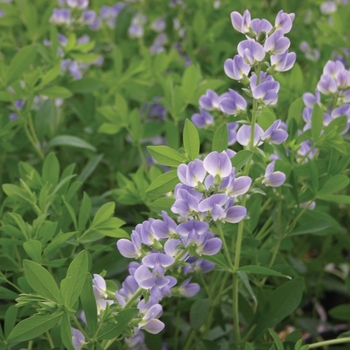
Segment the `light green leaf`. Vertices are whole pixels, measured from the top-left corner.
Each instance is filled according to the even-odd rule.
[[[49,98],[55,99],[60,98],[64,98],[62,99],[68,98],[72,96],[72,93],[67,89],[63,87],[59,86],[51,86],[38,91],[38,94],[45,96]]]
[[[243,151],[239,151],[231,160],[232,166],[235,167],[236,171],[240,170],[249,160],[252,156],[253,154],[251,151],[247,150],[241,150]]]
[[[23,72],[27,70],[34,61],[36,57],[37,51],[37,45],[30,45],[22,48],[18,51],[12,59],[9,67],[7,76],[6,85],[9,85],[22,75]]]
[[[186,119],[185,124],[183,136],[183,142],[185,150],[190,159],[190,160],[194,160],[198,158],[200,146],[200,142],[198,133],[197,129],[193,123],[188,119]]]
[[[43,165],[42,172],[42,179],[44,184],[47,182],[55,186],[57,185],[59,179],[60,167],[59,163],[57,158],[53,152],[50,152],[48,156],[46,158]]]
[[[50,140],[51,141],[47,144],[49,148],[57,146],[68,146],[86,149],[89,150],[96,152],[96,148],[84,140],[80,138],[74,136],[66,135],[59,135],[61,136],[57,136]]]
[[[18,311],[18,307],[15,306],[17,305],[11,305],[6,311],[5,315],[4,334],[6,339],[13,329],[15,325]]]
[[[41,259],[42,249],[42,245],[40,241],[36,240],[31,240],[27,242],[24,242],[23,247],[26,252],[30,258],[34,261],[38,263],[40,263]]]
[[[150,193],[151,194],[161,194],[166,193],[170,191],[173,191],[175,186],[179,183],[179,181],[176,170],[172,170],[157,177],[151,184],[147,189],[146,192]]]
[[[214,135],[212,145],[212,151],[223,152],[221,151],[226,151],[228,147],[228,133],[227,124],[223,124],[217,129]]]
[[[101,161],[104,155],[103,154],[99,154],[90,159],[90,160],[83,169],[79,176],[78,175],[77,181],[84,183],[95,170],[98,165]]]
[[[88,262],[87,255],[86,251],[81,251],[70,264],[67,271],[66,278],[61,281],[61,291],[64,301],[65,307],[72,308],[79,297],[83,288],[86,277],[88,270]]]
[[[249,266],[244,266],[240,267],[237,271],[245,272],[248,273],[252,273],[262,275],[273,276],[277,276],[286,278],[290,279],[292,278],[288,276],[266,267],[254,265],[247,265]]]
[[[167,146],[148,146],[147,148],[154,159],[161,164],[169,166],[176,167],[185,161],[186,159],[184,156],[175,150]]]
[[[93,288],[92,278],[89,272],[86,276],[86,277],[82,292],[80,295],[80,298],[88,327],[92,334],[95,334],[96,331],[98,326],[97,311],[96,300],[94,295]]]
[[[272,329],[271,328],[269,329],[268,330],[274,341],[274,344],[277,349],[278,350],[284,350],[284,347],[282,341],[279,337],[277,333]]]
[[[84,78],[77,80],[71,82],[66,85],[66,88],[70,91],[74,93],[79,93],[86,94],[101,88],[103,87],[103,83],[101,80],[89,77],[84,77]]]
[[[312,222],[301,225],[296,229],[292,231],[289,235],[290,236],[315,233],[322,231],[330,227],[331,225],[329,221],[324,220],[321,220],[317,221],[312,221]]]
[[[34,291],[40,295],[50,300],[54,301],[59,302],[60,298],[59,290],[55,281],[51,274],[42,266],[34,262],[27,260],[23,261],[24,270],[24,274],[27,281]]]
[[[319,199],[327,201],[334,202],[340,204],[350,204],[350,196],[344,195],[321,195],[323,196],[318,196]]]
[[[115,202],[110,202],[106,203],[99,208],[95,215],[91,226],[96,227],[103,223],[107,220],[112,216],[114,215],[115,206]]]
[[[47,315],[43,316],[39,315],[35,315],[24,320],[18,323],[9,335],[8,340],[12,342],[22,342],[36,338],[45,332],[52,328],[59,322],[63,314],[63,310],[57,313],[52,315]]]
[[[70,318],[68,314],[69,313],[64,313],[62,319],[62,321],[60,327],[60,336],[63,343],[66,349],[67,348],[69,350],[75,350],[75,347],[73,346],[72,339],[72,332],[70,322]]]

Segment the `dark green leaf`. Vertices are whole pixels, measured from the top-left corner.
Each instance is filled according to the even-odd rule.
[[[240,267],[237,271],[240,271],[248,273],[252,273],[262,275],[273,276],[277,276],[286,278],[290,279],[292,278],[288,276],[266,267],[253,265],[247,265],[249,266],[244,266]]]
[[[235,167],[236,171],[242,168],[248,161],[252,156],[253,154],[251,151],[247,150],[241,150],[243,151],[239,151],[231,160],[232,166]]]
[[[183,136],[183,141],[185,150],[191,161],[197,159],[198,155],[199,155],[200,143],[199,137],[197,129],[193,123],[188,119],[186,119],[185,124]]]
[[[92,334],[95,334],[98,325],[97,312],[96,300],[94,294],[92,284],[93,286],[91,275],[87,273],[86,277],[82,292],[80,295],[80,297],[86,320],[88,327]]]
[[[59,322],[62,317],[63,313],[62,311],[55,314],[42,316],[35,315],[24,320],[18,323],[9,335],[8,340],[12,342],[21,342],[37,338],[39,336],[52,328]]]
[[[72,92],[86,94],[103,87],[103,84],[101,80],[89,77],[86,77],[81,79],[73,81],[66,85],[66,88]]]
[[[26,252],[30,258],[34,261],[38,263],[40,263],[41,259],[42,249],[42,245],[40,241],[36,240],[29,240],[31,241],[24,242],[23,247]]]
[[[217,129],[214,135],[212,145],[212,151],[223,152],[221,151],[226,151],[228,147],[228,131],[227,126],[228,125],[224,124]]]
[[[301,225],[290,233],[289,235],[291,236],[298,235],[314,233],[322,231],[326,229],[331,226],[329,221],[323,220],[318,220],[320,221],[315,221]]]
[[[278,335],[273,329],[270,329],[268,330],[274,341],[274,344],[277,349],[278,350],[284,350],[283,344],[281,339],[280,339]]]
[[[338,174],[340,175],[336,175],[328,180],[327,181],[320,190],[318,194],[318,196],[322,196],[330,194],[334,194],[333,193],[343,189],[344,188],[349,185],[349,179],[347,176]]]
[[[66,349],[67,348],[69,350],[75,350],[75,347],[73,346],[72,339],[72,334],[70,322],[70,318],[68,314],[66,313],[64,313],[62,319],[60,327],[60,336],[63,343]]]
[[[103,158],[103,154],[99,154],[90,159],[90,160],[86,165],[80,174],[77,179],[77,181],[84,183],[94,171]]]
[[[311,132],[312,136],[315,141],[315,142],[319,139],[321,131],[323,127],[323,123],[324,117],[322,108],[316,103],[313,108],[313,110],[311,120]]]
[[[139,312],[138,309],[127,309],[119,312],[115,319],[117,323],[118,324],[109,324],[102,328],[98,335],[98,339],[103,339],[107,340],[115,338],[122,334],[125,329],[129,326],[129,324],[135,317]]]
[[[289,315],[297,308],[301,301],[302,295],[304,288],[304,283],[302,278],[297,277],[291,281],[285,283],[276,289],[269,297],[263,309],[257,322],[256,330],[252,333],[256,337],[263,333],[267,329],[273,327]]]
[[[205,322],[212,303],[212,301],[207,299],[199,299],[194,302],[191,307],[190,312],[190,323],[192,328],[196,330],[200,330],[199,329]]]
[[[219,252],[219,253],[216,254],[211,256],[203,256],[203,259],[206,260],[210,261],[223,268],[226,270],[230,270],[230,267],[227,261],[223,255],[223,254]]]
[[[17,298],[18,296],[18,294],[4,287],[0,286],[0,291],[1,299],[6,300],[13,300]]]
[[[331,316],[334,318],[345,321],[350,321],[350,304],[342,304],[335,307],[330,310],[329,311],[330,316]]]
[[[48,156],[46,158],[43,165],[42,172],[42,179],[44,184],[47,182],[54,186],[56,186],[58,182],[59,179],[60,167],[58,160],[56,156],[53,152],[50,152]]]
[[[16,305],[11,305],[7,310],[5,314],[4,334],[6,338],[7,338],[13,329],[15,325],[18,311],[18,307],[14,306]]]
[[[58,302],[60,298],[59,295],[59,290],[55,281],[51,274],[44,268],[40,265],[34,262],[25,259],[23,263],[24,267],[24,271],[25,277],[28,283],[33,289],[37,293],[42,296],[50,300]]]

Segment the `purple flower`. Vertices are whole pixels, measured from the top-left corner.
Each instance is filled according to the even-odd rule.
[[[236,137],[236,135],[238,127],[238,123],[232,122],[228,123],[227,122],[228,136],[228,144],[229,146],[235,144],[237,140]]]
[[[166,27],[166,23],[164,18],[159,18],[155,20],[151,23],[151,28],[155,31],[159,33],[160,32],[164,31]]]
[[[107,298],[108,294],[106,292],[107,286],[106,288],[106,283],[104,279],[104,278],[97,274],[94,274],[93,283],[93,291],[96,299],[102,299]]]
[[[229,92],[222,95],[220,102],[220,109],[225,113],[230,115],[234,115],[239,113],[241,111],[245,110],[247,106],[247,103],[245,99],[239,94],[233,90],[229,88]]]
[[[317,85],[317,89],[322,93],[326,95],[332,94],[336,92],[338,88],[336,81],[329,75],[322,74],[321,78]]]
[[[191,231],[195,231],[198,235],[201,235],[208,231],[209,225],[209,224],[205,222],[194,220],[192,220],[179,224],[177,229],[177,233],[181,235],[182,237],[187,238]]]
[[[303,94],[303,99],[304,103],[307,107],[312,109],[315,103],[320,103],[320,92],[317,90],[315,90],[315,95],[312,94],[308,92]]]
[[[345,70],[344,64],[340,61],[339,60],[335,61],[328,61],[324,67],[323,72],[324,75],[328,75],[335,79],[336,79],[339,73]]]
[[[142,265],[134,272],[134,277],[139,286],[143,289],[151,289],[152,287],[156,287],[161,288],[164,286],[169,283],[169,279],[164,276],[164,269],[161,265],[157,265],[154,267],[152,273],[147,266]]]
[[[250,24],[251,29],[254,31],[256,36],[257,36],[258,38],[261,33],[265,33],[265,35],[270,32],[272,28],[273,28],[271,23],[268,20],[264,19],[253,19]]]
[[[16,100],[18,101],[14,101],[14,106],[15,106],[17,110],[21,110],[22,108],[26,102],[26,100]]]
[[[179,214],[182,217],[186,217],[192,213],[198,213],[198,207],[199,201],[202,196],[201,194],[195,191],[191,191],[190,188],[186,188],[186,186],[182,185],[177,185],[174,192],[176,198],[175,202],[171,208],[171,212]]]
[[[207,155],[204,160],[203,163],[205,170],[211,175],[215,177],[217,174],[221,179],[227,177],[231,173],[232,169],[232,165],[229,157],[225,151],[224,151],[219,154],[218,152],[214,151]]]
[[[157,319],[162,315],[162,307],[160,304],[156,304],[151,306],[142,318],[143,319],[139,322],[138,327],[143,329],[152,334],[157,334],[164,329],[164,323]]]
[[[142,26],[138,24],[131,24],[129,28],[128,29],[128,33],[131,38],[141,38],[144,34],[144,30]]]
[[[246,64],[241,56],[237,55],[235,55],[233,59],[227,59],[224,64],[224,70],[226,75],[230,78],[238,81],[242,79],[248,75],[250,71],[251,67],[250,64]]]
[[[263,71],[260,75],[260,81],[258,86],[257,83],[257,75],[253,74],[250,79],[250,85],[252,92],[253,97],[258,100],[260,100],[263,104],[268,105],[276,105],[278,98],[278,93],[280,86],[280,84],[274,80],[272,76],[265,74]]]
[[[206,92],[206,94],[201,96],[199,99],[199,103],[200,107],[208,111],[210,111],[214,109],[218,109],[219,107],[219,101],[220,101],[219,97],[215,91],[208,89]]]
[[[290,70],[293,66],[296,60],[296,55],[294,52],[288,53],[288,49],[285,53],[277,55],[272,55],[271,58],[271,64],[276,72],[281,72]]]
[[[230,18],[231,16],[231,21],[234,29],[244,34],[249,32],[250,31],[250,27],[251,17],[250,12],[247,10],[245,10],[242,18],[242,15],[235,11],[231,13]]]
[[[80,350],[86,344],[84,334],[83,336],[82,332],[77,329],[73,328],[71,328],[72,336],[72,342],[75,350]]]
[[[18,114],[14,113],[10,113],[9,116],[9,120],[11,121],[15,120],[19,118]]]
[[[210,114],[203,109],[201,108],[199,108],[200,112],[193,115],[192,115],[191,119],[194,124],[197,128],[206,128],[209,126],[214,124],[214,119],[211,114]]]
[[[174,258],[165,254],[159,253],[151,253],[147,255],[142,259],[142,263],[146,266],[152,268],[154,268],[157,264],[162,266],[164,267],[168,267],[174,263]]]
[[[288,134],[284,129],[280,128],[281,122],[281,120],[276,120],[265,132],[262,136],[263,141],[264,140],[270,140],[270,142],[277,145],[282,143],[288,138]]]
[[[249,125],[242,125],[238,131],[237,134],[237,142],[243,146],[247,146],[250,145],[251,133],[251,126]],[[263,129],[257,124],[255,124],[254,133],[254,141],[253,145],[256,146],[262,144],[261,140],[264,133]]]
[[[201,201],[198,207],[198,209],[202,212],[209,211],[214,221],[220,220],[221,219],[225,217],[225,210],[221,207],[227,202],[228,198],[229,197],[225,194],[214,194],[209,197]]]
[[[274,187],[278,187],[282,185],[285,181],[287,176],[283,173],[279,171],[274,172],[275,162],[275,160],[268,165],[266,169],[264,178],[262,182],[264,184],[267,186]]]
[[[340,89],[345,89],[350,87],[350,71],[346,70],[340,72],[339,73],[336,78],[337,84]]]
[[[69,25],[70,23],[70,10],[68,9],[60,9],[54,8],[53,11],[53,13],[50,18],[50,22],[56,24],[64,24]]]
[[[97,18],[97,15],[95,11],[84,11],[81,16],[83,22],[90,26],[94,24]]]
[[[184,296],[187,297],[192,297],[198,293],[200,289],[200,286],[196,283],[190,283],[192,277],[188,277],[179,287],[179,293]]]
[[[231,207],[226,210],[226,216],[224,221],[226,222],[233,223],[237,223],[241,221],[246,215],[247,211],[245,207],[236,205]]]
[[[239,43],[237,49],[238,50],[238,54],[242,57],[245,63],[252,66],[253,65],[257,62],[262,62],[265,57],[265,51],[263,47],[258,43],[252,40],[244,40]]]
[[[265,51],[271,54],[275,55],[279,55],[285,53],[288,49],[290,45],[290,41],[288,38],[284,37],[284,33],[282,29],[278,29],[270,36],[269,36],[265,42],[264,47]]]
[[[326,15],[330,15],[335,12],[337,11],[337,7],[336,3],[333,2],[335,1],[328,1],[324,3],[323,2],[320,6],[320,9],[321,13]]]
[[[182,164],[178,167],[177,172],[179,178],[182,183],[189,186],[194,187],[198,186],[198,182],[202,183],[205,177],[206,173],[206,171],[201,160],[196,159],[188,164],[189,165],[183,164]]]
[[[275,28],[277,29],[281,29],[285,35],[288,31],[289,33],[292,27],[292,23],[295,17],[295,14],[293,13],[288,14],[283,12],[283,10],[282,10],[278,12],[278,13],[275,20]]]
[[[81,79],[83,75],[81,70],[80,69],[79,65],[77,61],[73,61],[68,67],[68,71],[71,76],[75,79]]]
[[[69,7],[74,8],[83,9],[87,7],[89,2],[88,0],[66,0],[66,2]]]

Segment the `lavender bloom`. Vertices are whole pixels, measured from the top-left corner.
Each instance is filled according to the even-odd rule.
[[[245,63],[251,66],[255,64],[257,62],[262,62],[265,57],[265,51],[263,47],[258,43],[252,40],[245,40],[241,42],[240,42],[237,47],[238,53],[243,59]]]
[[[311,109],[312,109],[315,103],[320,103],[320,92],[317,90],[315,90],[315,95],[312,94],[308,92],[303,94],[303,101],[306,106]]]
[[[168,267],[172,265],[174,262],[174,258],[165,254],[159,253],[150,253],[143,258],[142,261],[143,264],[148,267],[153,268],[157,265],[160,265],[164,267]]]
[[[68,9],[60,9],[54,8],[53,11],[53,13],[50,18],[50,22],[58,25],[63,24],[69,25],[70,23],[70,10]]]
[[[231,13],[230,18],[231,16],[231,21],[234,29],[244,34],[248,33],[250,31],[250,27],[251,17],[250,12],[247,10],[245,10],[243,16],[239,14],[239,13],[235,11]]]
[[[192,277],[188,277],[179,287],[179,293],[184,296],[187,297],[192,297],[198,293],[200,289],[200,286],[196,283],[190,283]]]
[[[206,128],[209,126],[214,124],[214,119],[211,114],[210,114],[203,109],[199,107],[200,113],[196,113],[193,115],[192,115],[191,119],[194,125],[198,128]]]
[[[345,89],[350,87],[350,71],[346,70],[340,72],[339,73],[336,78],[336,80],[337,84],[340,89]]]
[[[139,329],[140,328],[134,327],[134,335],[131,337],[124,338],[125,343],[128,347],[131,350],[149,350],[145,343],[145,337],[144,333]]]
[[[319,50],[315,48],[313,50],[310,46],[306,41],[302,41],[299,47],[301,51],[305,54],[306,58],[307,58],[313,61],[318,61],[319,57],[320,59],[320,54]]]
[[[211,215],[213,220],[216,221],[225,218],[225,210],[221,207],[227,202],[228,198],[229,197],[225,194],[214,194],[207,198],[205,199],[199,204],[198,209],[202,212],[208,211]]]
[[[66,2],[69,7],[74,8],[83,9],[87,7],[89,2],[88,0],[66,0]]]
[[[274,80],[272,76],[266,74],[263,71],[260,75],[260,82],[257,86],[257,78],[256,74],[253,74],[250,79],[250,85],[252,92],[253,97],[258,100],[260,100],[263,104],[268,105],[273,105],[277,103],[278,97],[278,93],[280,86],[280,84]]]
[[[264,140],[270,140],[271,143],[277,144],[277,145],[282,143],[288,138],[288,134],[284,129],[280,128],[281,122],[281,120],[276,120],[265,132],[262,136],[263,141]]]
[[[134,277],[137,283],[142,289],[146,289],[148,290],[154,287],[162,288],[163,287],[169,283],[169,279],[164,276],[165,270],[164,272],[164,268],[160,265],[157,265],[154,267],[152,273],[147,266],[142,265],[134,272]]]
[[[237,140],[236,136],[238,127],[238,123],[232,122],[228,123],[227,122],[228,136],[228,144],[229,146],[235,144]]]
[[[321,13],[326,15],[330,15],[335,12],[337,11],[337,7],[336,3],[333,2],[335,1],[328,1],[324,3],[323,2],[320,6],[320,9]]]
[[[250,145],[251,133],[251,126],[249,125],[242,125],[240,129],[238,130],[237,135],[237,142],[243,146],[247,146]],[[261,140],[264,133],[263,129],[257,124],[255,124],[254,133],[254,140],[253,145],[256,146],[262,144]]]
[[[94,25],[97,18],[97,15],[95,11],[89,10],[91,11],[84,11],[81,16],[83,22],[90,26],[92,26]]]
[[[9,116],[9,120],[11,121],[15,120],[19,118],[18,114],[14,113],[10,113]]]
[[[289,33],[292,27],[292,23],[295,17],[295,15],[294,13],[288,14],[283,12],[283,10],[282,10],[278,12],[278,13],[275,20],[275,28],[277,29],[281,29],[285,35],[288,31]]]
[[[180,186],[177,185],[174,192],[176,200],[172,207],[171,206],[171,211],[178,214],[182,217],[186,217],[192,213],[193,212],[197,213],[198,211],[199,198],[195,194],[199,192],[194,191],[190,191],[182,186],[181,184]]]
[[[141,256],[141,250],[142,246],[140,234],[136,231],[134,229],[131,235],[131,241],[127,239],[119,239],[117,242],[117,247],[121,255],[128,258],[137,258]]]
[[[219,97],[215,91],[208,89],[206,92],[206,94],[201,96],[199,99],[199,103],[200,107],[208,111],[210,111],[214,109],[218,109],[220,100]]]
[[[235,177],[235,170],[234,167],[230,175],[224,179],[223,180],[220,186],[220,190],[224,190],[227,195],[231,197],[245,194],[249,189],[251,185],[251,178],[247,176],[242,176],[238,178]]]
[[[198,186],[198,182],[202,183],[205,177],[206,173],[206,171],[201,160],[196,159],[188,164],[189,165],[182,164],[178,167],[177,172],[179,178],[182,183],[189,186],[194,187]]]
[[[60,45],[65,46],[67,44],[68,40],[69,39],[65,36],[59,33],[58,36],[58,38]],[[51,43],[50,44],[51,46]]]
[[[215,266],[215,264],[211,262],[194,257],[189,257],[186,261],[187,265],[183,269],[185,275],[191,272],[194,272],[207,273],[213,270]]]
[[[79,350],[82,349],[85,344],[86,344],[84,334],[83,336],[82,332],[77,329],[73,328],[71,328],[72,336],[72,342],[75,350]]]
[[[246,64],[241,56],[237,55],[235,55],[233,59],[227,59],[224,64],[224,70],[226,75],[230,78],[236,80],[241,80],[246,77],[249,73],[251,68],[250,64]]]
[[[290,45],[290,41],[288,38],[284,37],[284,34],[282,29],[278,29],[270,36],[269,36],[265,42],[264,47],[265,51],[271,54],[275,55],[279,55],[285,53],[288,49]]]
[[[275,162],[275,160],[268,165],[266,169],[264,178],[262,182],[264,184],[267,186],[274,187],[278,187],[282,185],[285,181],[287,176],[283,173],[279,171],[274,172]]]
[[[336,79],[339,73],[345,70],[344,64],[340,61],[339,60],[335,61],[328,61],[324,67],[323,72],[324,75],[328,75],[335,79]]]
[[[85,34],[83,35],[79,38],[77,39],[76,43],[78,44],[82,44],[89,43],[90,39],[88,35]]]
[[[247,211],[245,207],[236,205],[237,206],[232,206],[226,210],[226,216],[224,221],[226,222],[233,223],[237,223],[241,221],[246,215]]]
[[[209,227],[208,223],[200,221],[195,220],[191,220],[180,224],[177,228],[177,233],[182,236],[182,237],[187,238],[189,234],[193,231],[195,231],[197,235],[202,235],[207,231]]]
[[[159,304],[154,304],[156,305],[152,305],[142,318],[143,319],[139,322],[138,327],[144,329],[150,333],[153,334],[157,334],[161,331],[162,331],[164,327],[164,323],[157,319],[162,315],[162,306]]]
[[[73,78],[76,79],[81,79],[83,75],[80,69],[79,65],[77,61],[74,61],[69,65],[68,70],[68,71]]]
[[[106,288],[106,283],[104,279],[104,278],[97,274],[94,274],[93,283],[93,291],[96,299],[102,299],[107,298],[108,294],[106,292],[107,286]]]
[[[217,174],[221,179],[227,177],[231,173],[232,169],[232,165],[229,157],[225,151],[224,151],[219,154],[218,152],[214,151],[207,155],[204,160],[203,163],[205,170],[211,175],[215,177]]]
[[[296,55],[294,52],[288,53],[288,49],[285,53],[278,55],[272,55],[271,58],[271,65],[273,66],[274,70],[278,72],[282,72],[290,70],[293,66],[296,60]]]
[[[245,99],[239,94],[233,90],[229,88],[229,92],[222,95],[219,106],[222,111],[227,114],[232,115],[238,114],[241,111],[245,110],[247,106],[247,103]]]
[[[26,102],[26,100],[16,100],[18,101],[14,101],[14,106],[15,106],[17,110],[21,110],[22,108]]]
[[[266,33],[264,35],[264,38],[268,32],[269,33],[271,30],[273,28],[271,23],[265,19],[253,19],[250,24],[251,29],[254,31],[256,36],[259,37],[262,33]]]
[[[322,74],[321,78],[317,85],[317,89],[322,93],[326,95],[332,94],[336,92],[338,88],[337,85],[336,81],[329,75]]]
[[[2,10],[0,10],[0,17],[3,17],[5,14],[6,13]]]
[[[129,28],[128,29],[128,33],[131,38],[141,38],[144,34],[144,30],[142,26],[138,24],[131,24]]]
[[[165,30],[166,26],[166,23],[164,18],[159,18],[155,20],[151,23],[151,28],[155,31],[159,33]]]

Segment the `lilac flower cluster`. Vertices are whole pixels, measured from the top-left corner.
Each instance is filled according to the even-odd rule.
[[[276,105],[278,99],[279,83],[273,79],[273,74],[290,70],[295,63],[296,57],[294,52],[289,53],[290,40],[283,35],[291,30],[294,14],[287,14],[281,11],[277,15],[274,26],[268,21],[264,19],[252,19],[247,9],[242,16],[236,12],[231,12],[231,19],[234,29],[246,35],[247,39],[239,43],[237,48],[238,54],[231,59],[227,59],[224,64],[225,73],[231,79],[239,81],[249,88],[244,91],[257,102],[259,108]],[[199,98],[200,112],[192,116],[193,123],[199,128],[207,128],[214,124],[214,116],[208,112],[228,114],[235,116],[246,113],[247,102],[237,91],[230,90],[220,95],[211,90],[207,90],[206,94]],[[260,145],[265,140],[272,143],[279,144],[285,141],[288,136],[281,121],[277,119],[265,132],[259,125],[255,125],[254,146]],[[244,146],[248,146],[252,131],[250,126],[244,125],[237,131],[238,123],[228,123],[229,137],[229,146],[237,142]],[[266,72],[262,70],[264,66],[269,67]]]
[[[100,10],[100,14],[99,14],[92,10],[88,10],[89,0],[59,0],[59,4],[60,8],[54,8],[53,12],[50,18],[50,22],[59,25],[67,27],[87,25],[89,26],[91,30],[99,30],[104,21],[109,28],[114,28],[116,23],[117,17],[120,12],[125,6],[123,3],[118,3],[112,6],[103,6]]]

